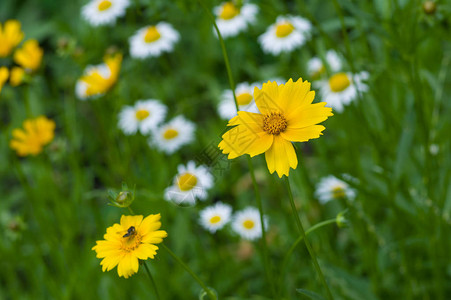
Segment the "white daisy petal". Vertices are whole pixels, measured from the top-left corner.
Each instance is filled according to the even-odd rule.
[[[257,113],[258,109],[255,103],[253,96],[254,87],[262,86],[258,83],[249,84],[246,82],[237,85],[235,91],[236,96],[240,111],[245,111]],[[237,115],[237,112],[233,95],[232,90],[225,90],[222,95],[221,100],[218,106],[218,113],[221,118],[228,120],[232,118]]]
[[[346,197],[352,201],[355,197],[356,193],[347,183],[331,175],[321,179],[316,188],[315,195],[319,199],[320,203],[324,204],[332,200]]]
[[[148,134],[153,130],[157,128],[158,124],[164,120],[167,111],[167,107],[157,100],[153,99],[149,99],[147,100],[140,100],[136,102],[134,106],[125,106],[119,114],[119,122],[118,127],[127,135],[135,134],[139,131],[143,134]]]
[[[214,233],[218,230],[223,228],[231,219],[232,209],[230,205],[225,204],[221,202],[219,202],[214,205],[208,207],[203,210],[199,213],[200,218],[199,222],[204,228],[212,233]]]
[[[130,4],[129,0],[92,0],[88,3],[82,7],[82,14],[83,18],[93,26],[108,25],[114,25],[118,17],[125,15],[126,9]]]
[[[160,150],[168,154],[172,154],[183,146],[190,143],[194,140],[194,134],[196,126],[193,122],[187,120],[182,116],[178,116],[166,124],[165,124],[154,130],[152,135],[149,140],[149,146],[156,146]]]
[[[231,1],[221,3],[221,4],[213,9],[216,16],[216,23],[221,34],[223,38],[232,37],[237,35],[247,29],[248,25],[252,24],[255,22],[258,11],[258,7],[254,4],[244,3],[241,8],[238,7]]]
[[[253,207],[248,207],[236,213],[233,218],[232,225],[232,229],[243,238],[249,240],[256,240],[262,236],[261,223],[259,211]],[[268,223],[267,219],[264,215],[264,224],[266,230]]]

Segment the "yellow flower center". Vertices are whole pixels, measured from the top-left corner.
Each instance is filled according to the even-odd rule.
[[[295,28],[291,23],[287,22],[286,22],[276,26],[276,36],[280,38],[286,37],[286,36],[290,35]]]
[[[337,186],[332,189],[332,195],[334,199],[344,198],[346,196],[345,191],[341,186]]]
[[[255,224],[254,221],[250,220],[245,220],[243,223],[243,227],[247,229],[251,229],[254,228]]]
[[[252,101],[253,97],[250,93],[241,93],[243,94],[239,94],[236,98],[237,102],[239,106],[247,105]]]
[[[135,116],[136,114],[136,118],[140,121],[142,121],[147,118],[150,114],[150,112],[144,109],[139,109],[141,110],[137,110]]]
[[[210,219],[210,223],[213,224],[215,224],[221,221],[221,217],[219,216],[214,216]]]
[[[110,8],[112,4],[111,2],[107,0],[104,0],[98,4],[98,10],[100,11],[104,11]]]
[[[226,20],[228,20],[232,19],[239,14],[240,10],[231,2],[226,2],[222,7],[221,14],[220,12],[219,18]]]
[[[121,250],[123,250],[127,252],[130,252],[138,248],[141,243],[142,239],[142,236],[138,233],[136,233],[129,236],[122,237],[121,243],[122,242],[121,246]]]
[[[334,75],[329,79],[329,83],[331,91],[336,92],[340,92],[348,88],[351,83],[351,82],[347,74],[342,72]]]
[[[273,135],[277,135],[284,131],[287,127],[287,121],[284,116],[280,113],[271,112],[271,113],[266,115],[263,120],[263,130]]]
[[[197,177],[193,174],[189,173],[185,173],[178,177],[178,185],[180,190],[183,191],[188,191],[192,189],[196,186],[197,182]]]
[[[156,26],[149,26],[145,34],[144,39],[146,43],[151,43],[157,41],[161,36]]]
[[[174,138],[178,136],[179,134],[177,130],[173,129],[169,129],[165,131],[163,135],[164,139],[169,140]]]

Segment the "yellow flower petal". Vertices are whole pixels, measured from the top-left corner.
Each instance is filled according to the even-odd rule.
[[[132,226],[134,226],[136,229],[140,225],[143,219],[143,216],[141,215],[131,216],[127,216],[123,215],[121,218],[120,222],[123,230],[127,230]]]
[[[134,252],[134,254],[138,259],[145,260],[149,258],[151,258],[153,259],[156,254],[156,250],[160,249],[156,246],[151,244],[141,244]]]
[[[291,112],[303,107],[307,104],[311,103],[310,99],[306,97],[310,90],[311,84],[307,81],[302,81],[302,78],[300,78],[295,82],[290,78],[286,84],[280,89],[279,100],[279,104],[285,116],[289,119]]]
[[[142,243],[146,243],[157,244],[162,242],[163,238],[167,237],[167,232],[163,230],[159,230],[147,234],[142,237]]]
[[[326,102],[322,102],[320,103],[312,104],[308,106],[303,109],[299,109],[291,113],[291,117],[288,121],[287,129],[302,128],[313,125],[317,124],[326,120],[330,116],[332,116],[332,108],[326,106],[325,108]]]
[[[283,87],[283,85],[279,86],[277,84],[274,80],[274,82],[267,81],[269,82],[263,84],[262,89],[255,87],[254,90],[254,96],[255,102],[260,112],[264,115],[274,111],[282,111],[282,107],[278,101],[279,97],[279,92]]]
[[[287,130],[281,134],[282,137],[287,140],[297,142],[305,142],[311,139],[318,138],[318,137],[323,134],[321,133],[325,128],[324,126],[320,125],[313,125],[308,127],[300,128],[287,128]]]
[[[150,231],[154,231],[160,228],[161,226],[161,222],[158,221],[161,219],[161,215],[159,214],[153,214],[155,215],[150,215],[145,218],[144,219],[141,223],[138,229],[139,231],[143,233],[147,233]]]
[[[284,175],[288,176],[290,167],[294,169],[297,167],[298,162],[296,154],[293,146],[289,140],[285,140],[282,136],[278,135],[274,137],[274,142],[272,146],[269,150],[265,152],[265,157],[269,171],[270,171],[271,175],[275,170],[280,178]]]

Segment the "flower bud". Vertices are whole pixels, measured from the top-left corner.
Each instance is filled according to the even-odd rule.
[[[428,15],[432,15],[436,12],[437,6],[435,2],[436,1],[425,1],[423,4],[423,11]]]
[[[337,226],[341,228],[347,227],[349,226],[349,222],[345,215],[347,212],[347,210],[345,210],[337,214],[336,219]]]
[[[110,205],[118,207],[123,208],[130,206],[134,200],[135,193],[134,190],[130,191],[126,183],[122,183],[122,189],[123,190],[118,193],[113,192],[115,191],[109,190],[108,189],[108,193],[110,201]]]

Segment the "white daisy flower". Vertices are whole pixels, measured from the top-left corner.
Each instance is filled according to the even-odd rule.
[[[282,52],[290,52],[295,49],[300,47],[310,38],[311,34],[310,34],[312,27],[311,23],[307,20],[303,18],[295,16],[279,16],[276,21],[276,23],[271,25],[264,34],[261,35],[258,39],[264,52],[276,55],[280,54]]]
[[[318,199],[319,199],[320,203],[324,204],[332,200],[336,199],[345,198],[345,197],[351,200],[355,199],[355,191],[345,182],[331,175],[321,179],[319,183],[317,184],[315,194]]]
[[[178,41],[180,37],[178,32],[168,23],[164,22],[160,22],[156,25],[147,26],[138,30],[130,39],[130,53],[132,57],[142,59],[149,57],[158,57],[164,52],[170,52],[174,49],[174,44]]]
[[[258,109],[256,105],[253,97],[254,87],[262,86],[258,83],[249,84],[246,82],[242,82],[244,83],[240,83],[236,86],[235,93],[236,97],[240,112],[241,111],[245,111],[257,113]],[[221,118],[228,120],[236,116],[237,112],[233,95],[232,90],[229,89],[224,91],[221,97],[222,98],[218,106],[218,113]]]
[[[345,105],[347,105],[357,98],[359,92],[365,92],[368,90],[368,86],[363,82],[369,78],[368,72],[361,72],[353,76],[351,73],[340,72],[334,74],[329,79],[317,81],[316,85],[320,90],[323,99],[327,102],[326,106],[331,107],[338,112],[342,112]]]
[[[219,202],[214,205],[210,206],[206,208],[200,212],[200,223],[204,228],[214,234],[217,230],[221,229],[230,221],[231,217],[232,209],[230,205],[222,203],[223,202]]]
[[[196,127],[194,123],[186,119],[182,116],[178,116],[169,122],[154,130],[153,134],[149,140],[149,146],[156,146],[160,150],[168,154],[172,154],[183,146],[192,142],[194,138],[194,133]]]
[[[157,127],[159,123],[163,121],[166,115],[167,107],[157,100],[153,99],[146,100],[140,100],[136,102],[134,106],[125,106],[119,114],[119,122],[118,126],[126,135],[130,135],[135,134],[139,131],[143,134],[148,134],[149,132]]]
[[[82,100],[86,100],[89,96],[87,92],[88,86],[89,85],[85,82],[80,80],[77,80],[75,88],[75,93],[78,99]]]
[[[326,71],[326,67],[324,65],[322,60],[318,57],[312,57],[314,58],[310,59],[307,65],[308,72],[311,77],[315,79],[317,79]],[[333,50],[329,50],[326,54],[325,59],[329,67],[332,72],[338,72],[342,67],[342,63],[340,58],[337,53]]]
[[[257,208],[252,207],[248,207],[238,212],[234,215],[232,223],[232,229],[243,238],[249,240],[254,240],[260,238],[262,235],[260,214]],[[268,223],[266,217],[264,217],[264,225],[267,229]]]
[[[82,14],[83,18],[93,26],[106,25],[114,25],[118,17],[125,15],[126,9],[129,5],[129,0],[91,0],[89,3],[82,7]]]
[[[182,165],[178,165],[178,172],[173,181],[173,185],[165,189],[165,199],[173,202],[177,204],[182,204],[195,205],[196,199],[205,200],[207,196],[207,190],[213,186],[213,176],[205,166],[201,166],[197,167],[193,161],[189,161],[186,166]]]
[[[223,38],[232,37],[245,30],[248,26],[250,24],[254,23],[256,19],[256,15],[258,12],[258,6],[254,4],[243,3],[242,7],[239,7],[234,4],[233,1],[228,1],[222,3],[218,6],[214,8],[214,12],[216,16],[216,23],[221,34]]]

